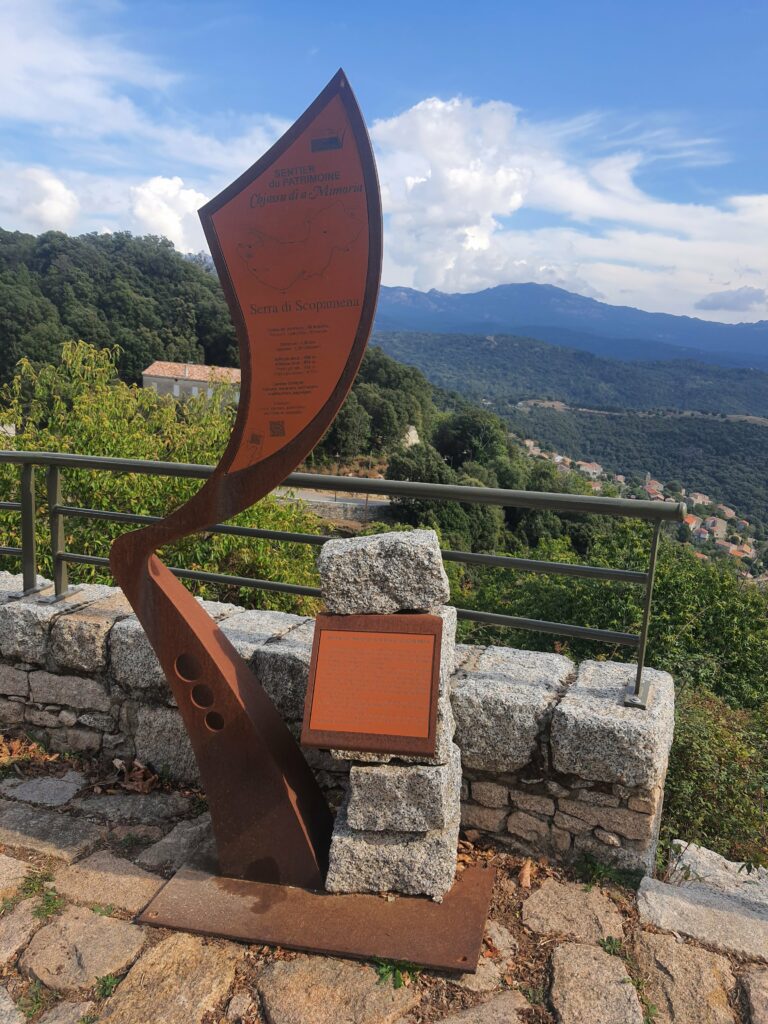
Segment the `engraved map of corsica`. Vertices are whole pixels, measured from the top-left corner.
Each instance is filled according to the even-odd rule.
[[[317,210],[306,218],[300,237],[292,238],[270,236],[262,231],[253,231],[250,239],[239,244],[238,251],[250,271],[263,286],[284,292],[301,281],[305,281],[312,277],[322,277],[328,269],[336,253],[348,252],[359,236],[362,229],[359,210],[339,200]]]

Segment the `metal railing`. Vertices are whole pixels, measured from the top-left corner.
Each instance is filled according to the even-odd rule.
[[[644,588],[641,630],[637,634],[460,608],[456,609],[460,619],[624,646],[638,650],[635,682],[628,687],[625,704],[645,709],[649,697],[644,667],[659,539],[664,522],[681,522],[686,510],[684,504],[568,494],[408,482],[294,473],[281,486],[313,490],[336,490],[350,493],[546,510],[558,513],[586,513],[644,520],[654,523],[647,571],[638,571],[451,550],[442,551],[444,561],[546,574],[634,584]],[[38,583],[35,526],[36,516],[35,467],[45,468],[54,593],[37,600],[52,602],[62,600],[76,591],[69,586],[68,565],[82,564],[109,568],[108,558],[66,551],[64,523],[68,516],[138,525],[160,522],[161,517],[66,505],[62,497],[62,471],[72,469],[205,479],[214,472],[211,466],[45,452],[0,451],[0,462],[21,466],[20,501],[0,501],[0,509],[21,512],[21,547],[0,546],[0,554],[22,559],[23,589],[12,597],[24,597],[48,588]],[[181,579],[319,597],[320,589],[283,582],[169,567]],[[330,537],[219,524],[205,532],[322,546]]]

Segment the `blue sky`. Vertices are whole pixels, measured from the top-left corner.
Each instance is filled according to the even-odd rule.
[[[184,250],[203,247],[195,210],[257,157],[303,109],[340,65],[345,67],[369,124],[377,153],[385,211],[385,283],[463,292],[515,280],[553,283],[606,301],[730,321],[765,319],[768,282],[768,4],[677,1],[545,2],[335,4],[178,0],[0,0],[0,226],[28,230],[129,230],[167,234]]]

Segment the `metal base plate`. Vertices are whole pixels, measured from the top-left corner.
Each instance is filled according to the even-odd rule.
[[[338,895],[287,886],[226,878],[191,867],[181,868],[144,910],[139,923],[250,942],[360,959],[381,958],[409,961],[430,968],[474,973],[478,962],[495,874],[493,867],[467,867],[440,905],[426,898],[400,897],[391,900],[375,895]]]

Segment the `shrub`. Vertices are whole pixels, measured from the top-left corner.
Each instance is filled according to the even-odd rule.
[[[707,690],[684,686],[678,691],[675,736],[669,763],[661,838],[667,846],[674,838],[697,843],[730,858],[768,865],[768,703],[756,711],[734,709]]]

